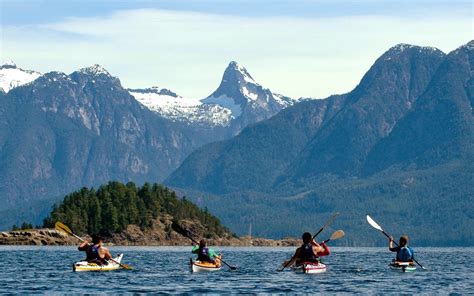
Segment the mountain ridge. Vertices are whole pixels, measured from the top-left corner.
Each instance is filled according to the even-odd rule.
[[[401,44],[393,47],[379,57],[355,89],[339,98],[339,105],[329,117],[312,114],[311,118],[323,122],[312,134],[308,129],[315,124],[304,117],[304,112],[314,112],[329,102],[335,102],[333,97],[317,102],[302,103],[284,110],[270,119],[247,127],[236,137],[223,142],[213,143],[190,154],[177,170],[167,178],[166,184],[186,194],[191,193],[216,214],[237,233],[245,233],[247,223],[252,223],[255,234],[273,237],[281,237],[295,232],[308,231],[307,225],[316,224],[336,210],[345,214],[340,219],[347,229],[347,245],[360,245],[360,237],[367,238],[368,232],[363,216],[368,212],[379,213],[393,229],[402,227],[421,245],[474,245],[473,220],[472,216],[474,161],[473,78],[474,40],[445,55],[438,49]],[[297,132],[284,132],[291,127],[287,122],[308,134],[299,141],[291,137]],[[365,245],[381,244],[380,239],[370,237]],[[463,233],[461,238],[453,233]]]

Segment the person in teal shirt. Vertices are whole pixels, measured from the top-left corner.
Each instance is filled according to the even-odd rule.
[[[192,250],[192,254],[193,253],[198,255],[197,260],[201,261],[202,262],[209,262],[215,264],[217,259],[220,257],[213,249],[207,247],[206,245],[207,245],[206,241],[204,239],[200,240],[199,245],[195,245]]]

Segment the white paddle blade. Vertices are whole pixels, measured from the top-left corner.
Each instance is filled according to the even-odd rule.
[[[371,226],[380,231],[383,231],[383,229],[368,215],[367,216],[367,221]]]
[[[341,238],[345,236],[345,234],[343,230],[338,230],[336,231],[331,235],[330,240],[335,240]]]

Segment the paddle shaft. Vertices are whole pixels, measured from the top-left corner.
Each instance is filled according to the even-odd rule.
[[[314,239],[323,231],[325,227],[329,226],[339,214],[340,213],[336,213],[332,215],[328,220],[325,225],[322,226],[314,236],[313,234],[313,239]]]
[[[412,258],[414,262],[418,264],[422,269],[427,269],[421,265],[415,258]],[[382,229],[381,231],[386,237],[390,239],[390,235],[389,235]],[[394,244],[398,247],[399,247],[398,243],[396,241],[392,240]]]

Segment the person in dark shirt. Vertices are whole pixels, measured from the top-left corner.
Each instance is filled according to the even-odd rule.
[[[296,250],[294,255],[290,260],[283,263],[283,266],[290,266],[295,262],[297,266],[305,262],[311,262],[315,263],[319,262],[319,257],[326,256],[330,254],[330,250],[325,243],[319,244],[313,240],[312,236],[309,232],[305,232],[302,236],[303,244]]]
[[[399,242],[399,246],[395,246],[394,241],[392,236],[389,237],[389,250],[397,253],[396,256],[396,261],[401,262],[412,262],[414,257],[414,251],[408,245],[408,243],[409,239],[407,235],[404,235],[400,237]]]
[[[86,261],[91,263],[95,263],[101,265],[107,264],[107,260],[112,259],[112,256],[108,249],[102,246],[103,242],[101,237],[97,235],[92,235],[92,245],[86,239],[78,248],[78,250],[86,252]]]

